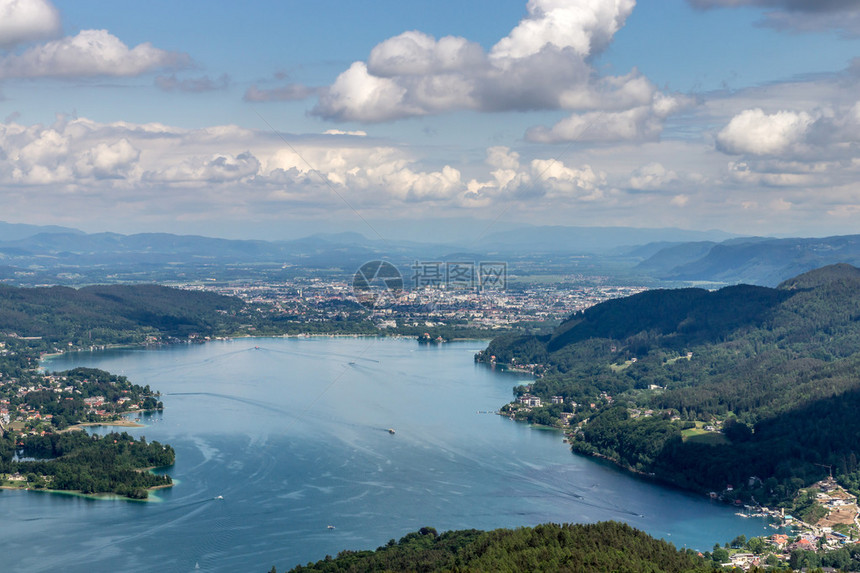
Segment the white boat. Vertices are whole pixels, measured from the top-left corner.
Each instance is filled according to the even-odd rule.
[[[390,428],[387,430],[389,434],[395,434],[395,430],[392,428]]]

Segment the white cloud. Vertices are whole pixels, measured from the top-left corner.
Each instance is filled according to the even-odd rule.
[[[802,142],[814,122],[813,117],[804,112],[781,111],[767,115],[761,108],[744,111],[734,117],[729,123],[717,136],[717,146],[723,151],[730,154],[777,155],[790,149]]]
[[[125,137],[113,143],[109,144],[104,142],[99,143],[92,148],[79,154],[75,162],[75,172],[82,177],[113,178],[121,178],[127,176],[139,158],[140,152]]]
[[[669,115],[692,104],[692,100],[681,96],[668,96],[658,93],[653,93],[653,101],[648,105],[642,105],[621,111],[599,111],[572,115],[560,121],[551,128],[539,127],[531,128],[526,135],[526,140],[543,143],[556,143],[574,141],[609,142],[618,141],[648,141],[658,139],[663,129],[664,122]]]
[[[679,178],[676,172],[666,169],[660,162],[652,162],[634,171],[629,180],[629,186],[634,189],[639,190],[657,190],[662,189],[677,181]]]
[[[321,96],[314,112],[325,117],[345,121],[381,122],[410,116],[423,115],[430,112],[415,105],[411,105],[404,101],[407,94],[406,88],[401,86],[393,79],[374,76],[368,73],[367,66],[364,62],[354,62],[348,70],[339,75],[335,82]]]
[[[529,0],[527,7],[529,15],[515,27],[509,35],[498,42],[491,51],[491,57],[501,59],[520,59],[536,54],[549,45],[559,49],[570,48],[578,55],[583,58],[603,50],[611,41],[613,36],[623,25],[635,6],[635,0],[582,0],[575,2],[560,0]]]
[[[486,206],[498,201],[527,204],[546,199],[557,199],[566,204],[599,200],[604,196],[607,184],[607,174],[587,164],[576,167],[572,167],[556,159],[533,159],[526,165],[522,165],[519,154],[505,147],[498,146],[487,149],[486,164],[493,168],[488,179],[482,180],[474,179],[468,182],[466,192],[462,194],[462,204],[470,206]]]
[[[485,65],[485,54],[480,45],[470,42],[464,38],[448,36],[436,41],[433,37],[418,31],[408,31],[385,41],[373,48],[367,63],[369,73],[381,77],[391,77],[417,75],[429,75],[463,71],[471,68],[478,69]]]
[[[0,48],[7,48],[58,34],[60,30],[60,20],[59,13],[53,5],[46,0],[0,0]]]
[[[689,202],[689,196],[685,194],[679,194],[674,197],[670,200],[670,204],[679,207],[685,207]]]
[[[67,78],[101,76],[136,76],[158,69],[187,66],[190,60],[187,55],[161,50],[146,42],[130,49],[120,40],[105,30],[83,30],[75,36],[63,38],[33,47],[21,54],[10,54],[0,59],[0,78],[29,78],[44,77]]]
[[[241,182],[248,183],[250,179],[258,175],[261,163],[251,152],[244,152],[236,155],[226,154],[218,154],[208,157],[194,157],[184,160],[180,164],[169,165],[159,170],[148,171],[143,174],[143,178],[147,181],[160,182],[181,186],[187,184],[204,185]]]
[[[496,111],[565,110],[583,112],[583,116],[571,117],[551,129],[541,128],[530,134],[531,141],[552,142],[570,140],[612,141],[622,139],[652,139],[658,136],[665,118],[688,104],[682,97],[661,95],[656,87],[636,70],[622,76],[600,77],[588,59],[607,47],[635,6],[635,0],[529,0],[528,15],[487,53],[481,46],[464,38],[448,36],[438,39],[419,31],[408,31],[384,41],[373,48],[367,62],[355,62],[323,91],[312,113],[329,120],[374,123],[459,110]]]

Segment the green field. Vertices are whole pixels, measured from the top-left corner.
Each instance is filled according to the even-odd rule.
[[[719,445],[725,445],[730,443],[723,433],[715,432],[710,432],[698,427],[685,430],[682,431],[682,437],[685,442],[699,443],[716,446]]]

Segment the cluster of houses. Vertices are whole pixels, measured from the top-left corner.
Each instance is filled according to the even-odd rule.
[[[838,549],[848,544],[855,543],[849,536],[834,530],[834,526],[839,525],[857,526],[857,520],[860,509],[857,504],[857,498],[844,490],[833,478],[829,477],[812,486],[817,489],[816,502],[829,510],[828,515],[813,525],[805,523],[781,511],[770,510],[768,514],[782,517],[784,523],[799,529],[799,533],[793,534],[777,533],[765,539],[774,554],[785,562],[794,550],[817,551],[828,551]],[[736,553],[730,556],[731,562],[723,565],[741,568],[747,571],[750,567],[763,565],[763,557],[750,553]]]
[[[22,422],[50,422],[54,416],[42,412],[37,408],[29,405],[22,399],[32,392],[49,392],[65,397],[64,400],[73,400],[73,396],[82,394],[80,389],[71,384],[66,376],[45,375],[40,384],[19,385],[18,379],[6,379],[0,380],[0,388],[3,388],[3,398],[0,398],[0,425],[5,426],[17,421]],[[82,399],[88,413],[103,417],[114,415],[106,408],[107,402],[105,396],[99,395]],[[115,401],[120,406],[132,401],[132,397],[124,396]],[[128,405],[127,410],[138,410],[140,405],[133,403]]]
[[[541,398],[533,395],[529,393],[525,393],[518,398],[517,402],[522,405],[530,408],[533,407],[542,407],[543,403]],[[565,401],[563,396],[551,396],[551,404],[564,404]],[[579,405],[575,402],[570,402],[575,409]]]

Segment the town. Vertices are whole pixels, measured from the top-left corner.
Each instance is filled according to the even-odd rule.
[[[172,284],[179,288],[212,292],[241,298],[245,302],[267,306],[270,312],[284,315],[304,323],[320,323],[371,318],[379,330],[392,329],[401,326],[431,326],[451,324],[490,330],[510,328],[520,325],[552,326],[574,313],[609,299],[623,297],[646,290],[646,286],[610,284],[608,277],[588,277],[569,275],[556,277],[550,282],[512,282],[490,289],[480,289],[467,285],[435,284],[406,289],[369,312],[357,302],[352,283],[342,278],[296,278],[282,282],[258,281],[237,281],[209,284],[203,281]]]

